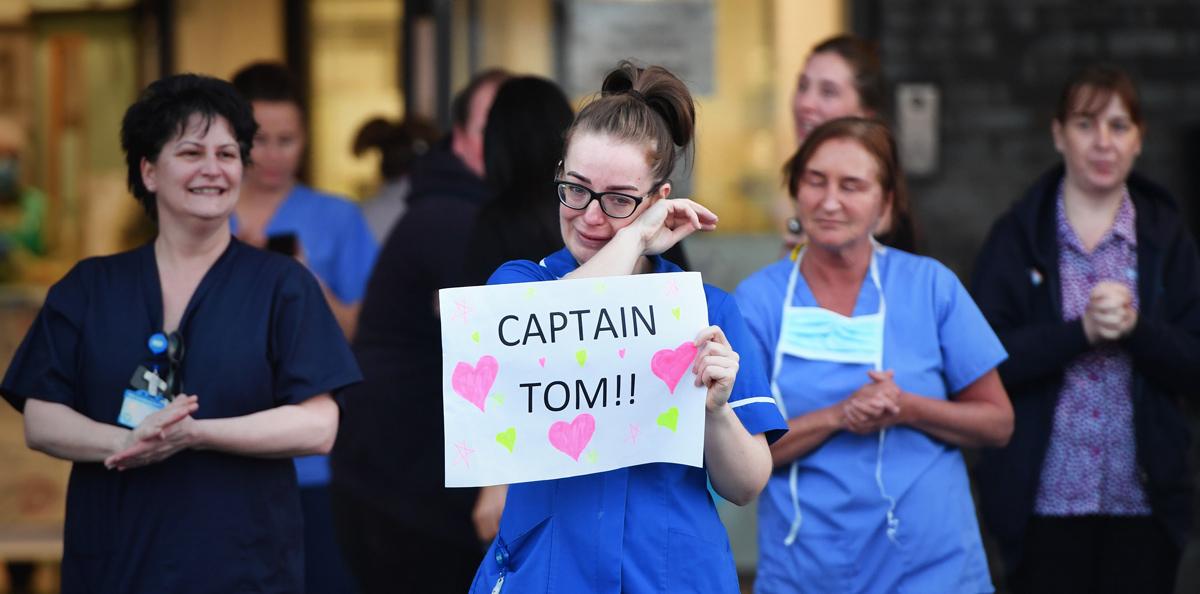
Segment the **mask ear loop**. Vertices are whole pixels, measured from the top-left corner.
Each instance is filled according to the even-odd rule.
[[[797,539],[803,518],[798,499],[798,461],[792,460],[789,471],[789,489],[791,500],[793,516],[789,531],[784,540],[784,546],[792,546]],[[782,331],[779,343],[776,348],[774,365],[771,378],[771,389],[777,405],[784,419],[789,418],[781,392],[778,387],[777,379],[782,365],[783,354],[782,347]],[[782,315],[785,316],[793,297],[804,246],[799,244],[793,251],[791,257],[795,264],[790,274],[787,289],[784,296]]]
[[[875,480],[881,496],[888,504],[888,509],[886,515],[886,536],[894,544],[899,546],[898,533],[900,525],[900,520],[896,514],[897,500],[886,491],[883,479],[883,462],[884,448],[888,431],[886,428],[880,430],[879,435],[875,473]],[[872,280],[878,292],[880,301],[880,317],[886,324],[886,303],[877,267],[877,255],[884,252],[885,248],[881,246],[872,238],[873,249],[870,270]],[[880,347],[878,357],[874,363],[875,371],[883,372],[883,349]],[[884,340],[881,334],[880,341]]]

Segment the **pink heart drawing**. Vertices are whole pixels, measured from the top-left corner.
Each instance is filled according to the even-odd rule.
[[[674,349],[665,349],[657,351],[653,356],[651,362],[651,369],[654,374],[664,381],[672,394],[684,374],[690,367],[698,352],[694,344],[690,342],[686,342]]]
[[[626,348],[622,348],[618,350],[618,354],[620,358],[624,359],[626,352]]]
[[[552,424],[548,433],[548,438],[551,445],[577,461],[595,432],[595,420],[593,416],[586,413],[579,414],[570,424],[563,421],[559,421]]]
[[[454,369],[452,376],[452,384],[453,390],[465,399],[484,411],[486,399],[498,373],[498,363],[496,359],[488,354],[479,359],[474,367],[465,362],[459,362]]]
[[[540,366],[544,368],[546,363],[546,357],[542,357],[538,359]]]

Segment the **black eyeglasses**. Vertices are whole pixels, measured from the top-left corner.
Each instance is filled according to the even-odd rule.
[[[649,191],[642,197],[634,196],[618,192],[596,192],[580,184],[556,178],[555,183],[558,196],[561,203],[569,208],[576,210],[585,210],[593,200],[599,201],[601,209],[610,218],[622,219],[630,217],[644,200],[660,188],[668,180],[663,180],[654,184]]]

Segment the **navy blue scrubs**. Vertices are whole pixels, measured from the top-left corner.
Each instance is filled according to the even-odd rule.
[[[160,463],[122,472],[108,470],[100,463],[74,463],[68,486],[62,579],[62,593],[294,593],[303,591],[303,536],[296,475],[290,458],[266,459],[187,449]],[[312,274],[291,258],[254,249],[234,239],[198,285],[178,327],[185,345],[181,392],[199,396],[197,419],[236,417],[302,401],[361,380],[358,368]],[[137,365],[155,362],[147,346],[148,336],[162,329],[162,296],[152,243],[129,252],[83,261],[50,289],[44,305],[9,366],[0,393],[20,411],[29,397],[64,404],[96,421],[115,425],[125,390]]]

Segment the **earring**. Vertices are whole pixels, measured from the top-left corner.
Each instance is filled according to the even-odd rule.
[[[789,217],[786,222],[786,225],[788,232],[794,235],[800,234],[803,230],[802,226],[798,218],[794,217]]]

